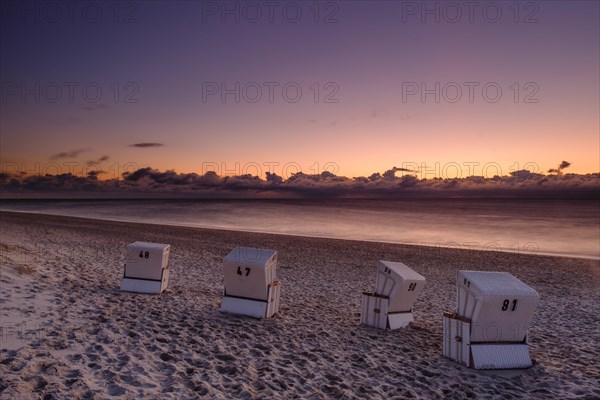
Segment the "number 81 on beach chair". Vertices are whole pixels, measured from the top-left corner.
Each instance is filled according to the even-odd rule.
[[[536,291],[509,273],[501,272],[457,271],[457,309],[453,312],[445,312],[443,318],[444,323],[443,328],[444,332],[443,355],[474,369],[501,369],[526,368],[532,365],[528,350],[528,329],[539,301],[539,296]]]

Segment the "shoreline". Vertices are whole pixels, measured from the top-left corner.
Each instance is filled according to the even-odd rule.
[[[106,221],[48,215],[1,213],[0,225],[3,339],[0,354],[0,398],[33,398],[133,398],[168,399],[206,397],[219,399],[238,398],[347,398],[352,399],[423,398],[598,398],[600,391],[595,382],[600,378],[597,311],[600,305],[599,276],[592,262],[579,259],[378,243]],[[529,330],[529,350],[534,366],[524,370],[480,371],[469,369],[442,357],[442,312],[455,308],[456,272],[460,269],[508,271],[540,293],[540,302]],[[264,321],[219,313],[219,304],[223,293],[222,258],[237,245],[279,250],[278,277],[283,283],[279,315]],[[375,285],[375,263],[380,259],[403,262],[428,279],[414,306],[414,322],[405,329],[384,331],[360,325],[361,293]],[[136,240],[171,243],[169,289],[158,296],[119,292],[126,245]]]
[[[43,213],[32,211],[6,211],[0,209],[0,217],[3,213],[21,215],[19,214],[47,216],[74,219],[101,221],[115,223],[157,226],[174,227],[227,232],[236,232],[262,234],[279,236],[333,240],[339,240],[352,242],[365,243],[395,244],[406,246],[423,247],[431,249],[454,249],[475,252],[496,252],[517,255],[523,255],[574,259],[600,262],[600,253],[597,257],[593,256],[574,254],[567,254],[544,252],[513,251],[506,249],[494,249],[487,250],[483,248],[475,248],[471,249],[464,247],[455,247],[441,244],[441,243],[422,244],[406,242],[399,242],[378,240],[356,239],[328,236],[293,234],[255,230],[240,230],[221,227],[197,226],[173,223],[169,224],[123,220],[108,218],[98,218],[90,217],[72,216],[61,214]]]

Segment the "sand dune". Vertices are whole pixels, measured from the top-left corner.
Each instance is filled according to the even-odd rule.
[[[600,398],[599,335],[600,286],[597,263],[574,259],[372,243],[97,221],[62,217],[1,213],[1,311],[0,398],[12,399],[135,398],[162,399],[197,398],[346,398],[350,399],[427,398],[581,398]],[[540,292],[541,301],[530,331],[530,350],[535,366],[519,371],[474,371],[442,357],[442,311],[452,308],[455,300],[455,274],[458,269],[509,271]],[[263,321],[219,313],[218,309],[223,286],[222,259],[236,245],[277,249],[280,253],[278,275],[283,282],[281,312],[275,319]],[[415,305],[415,323],[399,331],[382,331],[359,325],[361,291],[373,289],[376,260],[400,260],[427,278],[427,285]],[[170,289],[158,296],[119,292],[119,286],[126,245],[138,239],[172,244]]]

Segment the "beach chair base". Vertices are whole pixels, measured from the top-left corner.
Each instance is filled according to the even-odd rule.
[[[471,368],[478,369],[515,369],[528,368],[532,366],[532,362],[530,358],[527,345],[526,340],[522,343],[471,343],[470,339],[471,325],[471,321],[466,318],[458,316],[454,313],[446,312],[443,318],[443,335],[444,339],[443,346],[443,355],[459,363]]]
[[[166,280],[163,276],[163,280],[159,281],[129,278],[123,278],[121,283],[120,290],[123,291],[140,293],[157,294],[161,293],[167,288],[168,284],[168,277]]]
[[[392,330],[405,327],[413,320],[412,312],[404,312],[392,313],[388,312],[389,304],[389,298],[369,292],[364,292],[362,299],[361,323],[369,326],[373,326],[382,329],[388,329]]]
[[[279,301],[281,286],[281,281],[277,281],[269,285],[268,294],[268,301],[243,298],[225,295],[222,300],[220,311],[222,312],[243,315],[261,319],[267,319],[273,317],[279,310]]]

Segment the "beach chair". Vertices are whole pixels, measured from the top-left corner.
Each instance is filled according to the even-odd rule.
[[[539,296],[536,291],[509,273],[501,272],[457,271],[457,306],[455,312],[445,312],[443,316],[444,332],[443,355],[474,369],[501,369],[526,368],[532,365],[528,350],[528,329],[539,301]]]
[[[237,247],[224,258],[224,279],[225,287],[220,310],[223,312],[244,315],[262,319],[270,318],[279,311],[281,282],[276,279],[277,251],[244,247]]]
[[[135,242],[127,246],[126,257],[123,276],[120,289],[123,291],[143,293],[161,293],[167,288],[169,277],[169,269],[168,262],[170,250],[170,245],[166,244],[143,242]]]
[[[413,319],[412,311],[414,302],[425,285],[425,278],[404,264],[400,263],[380,260],[377,264],[376,292],[363,292],[362,301],[361,323],[383,329],[396,329],[407,326]]]

